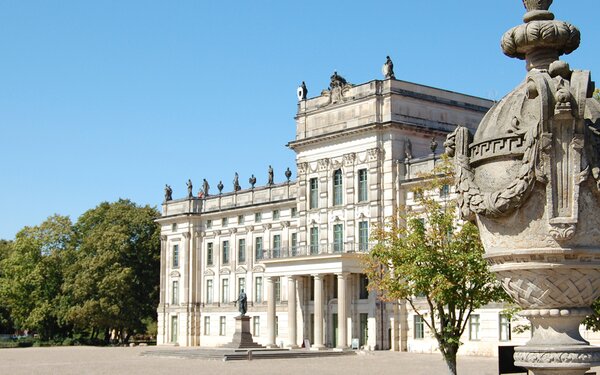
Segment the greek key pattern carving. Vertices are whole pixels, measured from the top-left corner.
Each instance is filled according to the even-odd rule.
[[[470,160],[472,164],[488,158],[508,155],[523,154],[525,150],[524,146],[523,137],[519,136],[515,136],[511,137],[508,137],[490,140],[470,145]]]
[[[596,269],[570,268],[558,268],[556,269],[539,269],[527,270],[521,269],[510,271],[496,271],[498,277],[507,293],[522,307],[531,309],[536,308],[560,308],[589,306],[600,294],[600,270]]]

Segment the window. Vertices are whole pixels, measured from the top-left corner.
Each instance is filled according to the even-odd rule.
[[[260,336],[260,316],[254,316],[253,319],[253,336],[257,336],[256,337]]]
[[[244,215],[239,215],[238,218],[238,224],[244,224]]]
[[[310,228],[310,253],[313,254],[318,254],[318,242],[319,238],[318,233],[318,229],[317,227],[314,227]]]
[[[228,240],[224,240],[222,244],[222,263],[224,264],[228,264],[229,262],[229,242]]]
[[[174,305],[178,305],[179,303],[179,288],[178,281],[173,281],[172,284],[172,304]]]
[[[450,190],[449,185],[445,184],[439,189],[439,194],[441,198],[444,198],[449,196]]]
[[[173,223],[172,226],[172,232],[176,232],[177,230],[177,223]]]
[[[358,200],[359,202],[363,202],[368,200],[367,179],[367,169],[360,169],[358,172]]]
[[[273,249],[273,255],[272,253],[273,258],[279,258],[281,255],[281,235],[278,234],[273,236],[273,245],[272,243]]]
[[[292,233],[291,236],[291,248],[292,256],[296,256],[298,252],[298,248],[297,233]]]
[[[206,257],[208,266],[212,266],[213,264],[213,244],[214,243],[210,242],[208,243],[207,244],[207,255]]]
[[[262,303],[262,277],[256,277],[255,282],[255,288],[254,292],[255,300],[256,303]]]
[[[262,237],[256,237],[255,240],[255,259],[258,260],[262,259],[263,257],[263,244]]]
[[[177,342],[178,338],[178,316],[172,316],[171,319],[171,342]]]
[[[244,292],[246,288],[245,285],[245,279],[244,277],[240,277],[238,280],[238,296],[243,290]]]
[[[254,219],[256,223],[257,223],[261,222],[262,218],[262,214],[259,212],[257,213],[255,213],[255,219]]]
[[[238,242],[238,263],[245,263],[246,252],[246,248],[245,239],[239,239]]]
[[[172,252],[172,267],[175,268],[179,267],[179,245],[177,244],[175,245],[173,245]]]
[[[511,339],[511,323],[510,318],[508,315],[504,314],[500,314],[499,317],[499,340],[502,341],[510,341]]]
[[[275,301],[278,302],[282,301],[281,300],[281,279],[280,277],[276,277],[274,280],[275,297]]]
[[[333,251],[337,253],[342,252],[343,250],[343,224],[335,224],[333,227]]]
[[[272,214],[273,221],[274,220],[276,220],[280,218],[280,211],[278,210],[274,210]]]
[[[222,226],[225,227],[228,225],[228,218],[224,217],[226,218],[222,218]]]
[[[222,281],[222,285],[221,302],[224,303],[228,303],[229,301],[229,279],[223,279]]]
[[[207,280],[206,287],[206,303],[208,304],[212,304],[213,302],[213,280]]]
[[[275,316],[275,336],[279,336],[279,329],[278,331],[279,323],[279,317],[277,316]]]
[[[292,207],[294,208],[291,208],[291,217],[294,218],[298,217],[298,212],[296,207]]]
[[[318,182],[317,178],[311,178],[309,182],[309,208],[312,209],[318,208]]]
[[[368,286],[368,279],[366,275],[362,274],[360,274],[359,281],[359,299],[368,299],[369,295]]]
[[[204,335],[210,335],[210,316],[205,316],[204,319]]]
[[[206,227],[207,229],[211,229],[212,227],[212,220],[207,220],[206,223]]]
[[[480,317],[478,314],[473,314],[470,316],[469,325],[469,340],[476,341],[480,340],[479,339]]]
[[[369,237],[368,230],[368,222],[366,221],[363,221],[359,222],[359,251],[367,251],[368,249],[368,241]]]
[[[419,315],[415,315],[414,318],[414,339],[423,339],[424,337],[424,321],[423,317]]]
[[[342,196],[342,173],[341,169],[337,169],[339,170],[334,171],[333,178],[333,204],[334,206],[338,206],[343,204],[342,201],[343,201]]]
[[[226,334],[226,317],[224,316],[220,316],[219,334],[221,336],[225,336]]]

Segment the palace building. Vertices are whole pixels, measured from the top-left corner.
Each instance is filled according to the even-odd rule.
[[[235,329],[234,319],[239,313],[234,303],[242,289],[247,295],[254,341],[266,346],[300,347],[308,340],[312,349],[360,347],[375,349],[434,351],[438,344],[428,334],[422,321],[403,303],[382,303],[367,288],[368,281],[362,272],[361,255],[371,249],[370,232],[399,209],[413,205],[413,190],[422,172],[430,171],[439,158],[446,135],[460,125],[475,129],[493,101],[395,79],[386,63],[386,79],[353,85],[334,72],[329,88],[312,98],[307,98],[304,84],[299,88],[295,138],[287,145],[296,154],[297,178],[276,182],[271,177],[268,186],[235,187],[234,191],[203,191],[201,195],[165,200],[159,222],[161,226],[161,262],[160,303],[158,307],[158,344],[216,347],[230,342]],[[502,314],[502,306],[488,306],[472,316],[464,351],[491,355],[500,341],[511,340],[510,323]],[[439,195],[451,194],[450,189],[441,189]]]

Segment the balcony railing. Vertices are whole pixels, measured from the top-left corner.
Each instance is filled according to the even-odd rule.
[[[264,249],[261,254],[256,254],[258,259],[274,259],[321,255],[349,253],[367,253],[374,247],[374,243],[349,243],[331,243],[324,245],[315,246],[311,245],[269,249]]]

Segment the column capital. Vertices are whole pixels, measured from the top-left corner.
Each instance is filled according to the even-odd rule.
[[[325,274],[321,273],[316,273],[318,274],[311,274],[310,276],[314,277],[316,279],[321,279],[323,278]]]
[[[341,272],[339,273],[335,273],[335,275],[336,275],[338,279],[345,279],[348,275],[349,277],[350,272]]]

